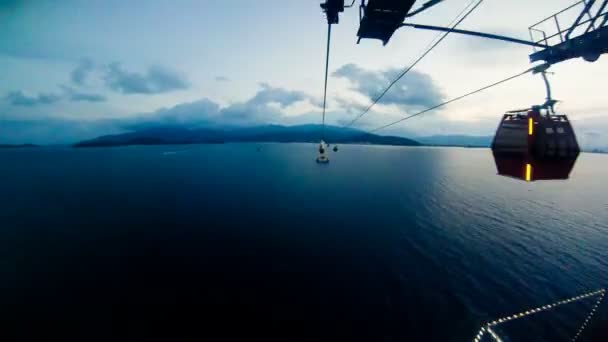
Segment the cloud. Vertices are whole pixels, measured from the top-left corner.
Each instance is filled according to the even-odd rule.
[[[150,113],[139,114],[132,118],[123,120],[121,126],[133,130],[163,126],[177,125],[189,128],[205,127],[242,126],[272,123],[281,123],[289,121],[284,112],[285,108],[300,102],[307,101],[312,102],[313,98],[305,93],[298,91],[292,91],[278,87],[273,87],[263,82],[259,91],[246,101],[234,103],[224,107],[209,99],[205,98],[192,102],[180,104],[170,108],[163,108]]]
[[[260,89],[248,99],[223,107],[208,98],[164,108],[151,112],[126,116],[122,118],[99,120],[89,120],[85,117],[80,120],[64,120],[47,117],[37,120],[23,121],[16,115],[12,122],[5,116],[0,127],[0,143],[68,143],[101,135],[153,128],[175,126],[186,128],[222,128],[276,124],[291,125],[296,124],[319,123],[321,118],[319,106],[314,106],[315,99],[307,93],[291,90],[262,83]],[[497,123],[496,118],[482,117],[473,121],[460,121],[450,120],[443,117],[424,116],[424,120],[418,119],[408,121],[407,126],[397,125],[378,133],[386,135],[417,136],[440,135],[492,135]],[[603,116],[586,116],[574,122],[580,145],[585,148],[608,148],[608,140],[601,130],[608,122]],[[364,107],[363,100],[357,101],[338,96],[334,99],[339,106],[327,112],[327,123],[343,125],[351,121],[353,115],[346,115],[348,109],[357,113]],[[19,91],[11,93],[13,100],[24,103],[44,103],[56,99],[58,95],[48,95],[28,96]],[[61,98],[74,101],[76,97],[87,97],[69,87],[63,85]],[[365,129],[378,127],[379,121],[375,120],[358,122],[356,128]],[[388,117],[381,118],[380,123],[386,123],[400,117],[403,113],[387,113]],[[294,116],[289,112],[303,104],[307,105]],[[601,108],[591,108],[590,112],[601,112]]]
[[[352,99],[340,96],[335,96],[333,99],[341,110],[342,110],[346,113],[351,114],[358,114],[362,112],[367,108],[369,104],[365,103],[361,103]]]
[[[162,126],[179,126],[189,128],[212,126],[216,125],[217,117],[220,111],[219,105],[211,100],[205,98],[192,102],[179,104],[173,107],[160,109],[150,113],[144,113],[136,115],[131,118],[123,119],[117,125],[123,128],[130,130],[137,130],[157,127]]]
[[[429,75],[415,70],[410,70],[407,74],[390,89],[384,96],[381,101],[382,104],[390,104],[407,107],[426,107],[434,105],[443,101],[444,95]],[[403,70],[392,68],[381,71],[372,71],[364,69],[354,64],[346,64],[334,72],[333,76],[344,78],[350,81],[352,85],[352,89],[368,97],[370,100],[376,98]]]
[[[145,74],[136,73],[124,70],[119,63],[114,62],[108,65],[104,78],[106,85],[113,90],[125,94],[156,94],[170,92],[170,91],[187,89],[190,85],[183,77],[174,71],[158,66],[149,67]]]
[[[68,86],[63,85],[59,87],[61,87],[69,99],[70,101],[77,102],[103,102],[107,100],[106,97],[100,94],[86,93],[80,92]]]
[[[584,117],[580,114],[587,111],[577,111],[568,115],[575,130],[578,142],[584,148],[597,148],[608,149],[608,136],[603,128],[608,127],[608,118],[601,115]]]
[[[72,88],[65,86],[60,86],[62,93],[42,93],[35,95],[28,95],[20,90],[9,92],[5,98],[9,104],[15,106],[30,107],[53,104],[63,100],[67,99],[73,102],[102,102],[106,101],[106,97],[100,94],[84,93],[76,91]]]
[[[7,14],[11,14],[16,11],[24,4],[22,0],[0,0],[0,15]]]
[[[318,105],[316,99],[309,95],[303,92],[290,90],[278,87],[273,87],[266,83],[260,83],[261,89],[251,98],[244,102],[235,103],[220,110],[220,119],[223,123],[238,125],[246,125],[266,123],[279,123],[285,120],[285,115],[284,110],[288,107],[301,102],[308,102],[314,105]]]
[[[57,102],[62,98],[60,95],[48,93],[49,94],[40,94],[33,96],[28,96],[19,90],[7,93],[6,99],[11,105],[18,106],[23,106],[30,107],[45,104],[51,104]]]
[[[42,144],[70,144],[80,140],[89,139],[101,135],[113,134],[125,132],[125,130],[116,125],[116,123],[110,120],[74,120],[51,118],[46,118],[43,120],[2,120],[0,126],[0,144],[4,143],[13,144],[27,143]]]
[[[228,82],[231,80],[227,77],[223,76],[216,76],[215,79],[215,81],[222,82]]]
[[[82,58],[79,63],[74,70],[70,74],[72,82],[78,85],[84,85],[88,76],[95,68],[94,64],[91,59],[86,58]]]
[[[259,85],[263,88],[255,94],[256,95],[246,102],[249,105],[263,105],[274,102],[279,104],[283,107],[287,106],[299,101],[303,101],[312,98],[304,92],[298,91],[293,91],[282,88],[277,88],[273,87],[266,83],[262,83]]]
[[[107,100],[105,96],[97,94],[78,93],[74,93],[70,95],[70,99],[71,101],[80,102],[103,102]]]

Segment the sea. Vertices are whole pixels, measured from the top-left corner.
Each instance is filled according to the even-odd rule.
[[[608,155],[581,153],[568,180],[527,182],[498,175],[489,149],[341,145],[325,165],[315,163],[315,144],[256,144],[230,144],[93,148],[49,147],[0,150],[0,341],[472,341],[486,322],[608,287]],[[494,326],[493,330],[504,341],[571,341],[597,303],[597,295]],[[608,300],[603,298],[577,341],[608,341]],[[492,341],[488,333],[481,341]]]

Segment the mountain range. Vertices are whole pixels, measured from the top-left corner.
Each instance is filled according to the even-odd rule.
[[[172,126],[150,128],[121,134],[101,136],[97,138],[76,143],[73,147],[93,147],[139,145],[190,144],[226,143],[235,142],[279,142],[283,143],[292,142],[319,142],[323,130],[321,125],[299,125],[295,126],[266,125],[262,126],[233,128],[199,128],[195,129]],[[393,136],[384,136],[368,133],[358,130],[333,126],[326,126],[324,130],[324,137],[327,142],[344,144],[349,143],[386,145],[409,146],[415,146],[422,145],[416,140]]]

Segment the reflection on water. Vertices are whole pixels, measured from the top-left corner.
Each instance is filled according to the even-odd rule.
[[[493,155],[495,162],[497,171],[499,175],[512,177],[527,181],[548,180],[563,180],[568,179],[570,174],[574,167],[578,156],[578,152],[575,157],[550,159],[546,158],[535,158],[526,153],[522,154],[504,153],[498,153],[494,152]]]

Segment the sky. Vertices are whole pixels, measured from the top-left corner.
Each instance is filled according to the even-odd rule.
[[[181,125],[189,127],[320,123],[327,25],[318,0],[131,0],[74,0],[52,1],[0,0],[0,143],[60,144],[157,125]],[[533,50],[525,46],[451,34],[395,86],[354,128],[369,130],[530,68],[528,56]],[[353,119],[402,70],[414,61],[438,33],[407,28],[400,29],[386,46],[376,40],[364,40],[357,45],[358,11],[355,7],[344,12],[339,24],[332,27],[327,122],[340,126]],[[544,84],[539,76],[530,74],[379,132],[410,137],[437,135],[492,135],[504,111],[544,103]],[[602,56],[596,63],[572,60],[552,66],[550,76],[554,98],[560,100],[556,110],[569,116],[584,147],[608,147],[608,100],[603,82],[608,77],[608,56]],[[570,5],[575,0],[486,0],[458,27],[529,39],[528,26]],[[416,23],[447,26],[472,0],[449,0],[409,20]]]

